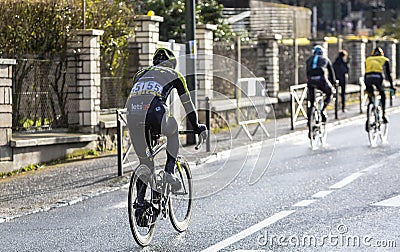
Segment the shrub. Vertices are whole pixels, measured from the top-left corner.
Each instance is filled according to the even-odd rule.
[[[37,57],[39,58],[59,56],[66,54],[66,47],[68,38],[72,36],[75,31],[83,27],[82,20],[82,0],[31,0],[27,1],[21,0],[0,0],[0,15],[2,18],[0,25],[0,57],[5,58]],[[104,30],[104,34],[101,39],[101,48],[108,68],[112,74],[121,67],[119,58],[123,56],[118,49],[123,46],[127,45],[128,37],[132,35],[134,15],[133,10],[129,4],[134,4],[131,2],[119,2],[92,0],[87,0],[86,23],[86,28],[91,29],[99,29]]]

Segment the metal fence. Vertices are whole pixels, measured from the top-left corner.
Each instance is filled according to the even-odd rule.
[[[295,75],[294,71],[296,71],[295,62],[296,60],[298,63],[297,69],[298,73],[298,83],[303,83],[307,82],[305,62],[310,55],[312,46],[298,46],[298,52],[297,59],[295,59],[294,52],[294,46],[292,45],[279,44],[279,81],[280,85],[279,89],[284,92],[289,91],[289,87],[295,82]]]
[[[232,26],[234,32],[239,34],[241,33],[248,34],[252,40],[256,41],[259,34],[266,34],[271,35],[280,34],[286,38],[299,37],[310,37],[311,12],[309,9],[296,7],[287,5],[283,5],[272,3],[268,3],[264,1],[263,3],[256,7],[248,8],[224,8],[223,11],[224,16],[228,19]]]
[[[68,101],[68,86],[76,82],[76,73],[67,71],[69,63],[65,60],[58,60],[17,59],[17,66],[13,69],[15,78],[13,80],[13,119],[12,126],[14,131],[37,131],[48,130],[56,128],[63,128],[68,126],[68,113],[70,105]]]
[[[100,105],[101,109],[110,109],[123,108],[125,104],[127,98],[132,84],[132,77],[133,77],[128,68],[128,63],[129,51],[127,47],[116,47],[110,52],[101,51],[101,100]]]
[[[129,86],[131,85],[132,79],[127,77],[121,76],[114,77],[102,76],[101,79],[101,100],[100,105],[101,109],[124,108],[126,100],[129,94]]]
[[[223,94],[230,98],[234,98],[236,94],[235,89],[236,80],[239,78],[249,78],[254,77],[254,74],[257,74],[257,68],[258,64],[257,59],[257,46],[245,45],[240,46],[240,58],[241,76],[238,76],[238,70],[236,67],[235,63],[238,59],[239,49],[236,43],[214,42],[214,46],[213,51],[214,55],[222,56],[214,59],[219,61],[225,57],[231,59],[231,61],[227,60],[222,62],[215,62],[214,64],[213,75],[214,91]]]

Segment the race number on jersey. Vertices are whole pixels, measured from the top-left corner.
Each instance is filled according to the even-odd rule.
[[[135,83],[131,91],[131,96],[146,95],[148,94],[156,96],[161,96],[162,94],[163,86],[158,83],[154,81],[140,81],[136,83]]]

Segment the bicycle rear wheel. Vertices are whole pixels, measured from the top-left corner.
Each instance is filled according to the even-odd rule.
[[[317,147],[324,147],[326,144],[327,136],[326,125],[326,121],[323,121],[322,116],[322,110],[324,106],[324,101],[322,97],[320,97],[317,102],[317,107],[315,111],[315,118],[317,118],[318,124],[317,131],[316,133],[318,138],[317,141]]]
[[[381,132],[380,137],[382,144],[385,144],[389,141],[387,140],[388,134],[388,127],[389,127],[388,123],[383,123],[383,120],[380,125],[380,130]]]
[[[378,108],[377,117],[379,122],[378,125],[377,139],[376,144],[386,144],[387,142],[388,127],[388,123],[384,123],[380,112],[382,111],[380,107]]]
[[[180,156],[175,167],[175,173],[179,178],[181,182],[181,189],[177,192],[171,193],[169,200],[169,214],[170,220],[174,228],[179,232],[185,231],[188,227],[190,220],[192,212],[193,188],[192,176],[191,173],[190,168],[187,162],[184,158]]]
[[[152,203],[153,199],[154,193],[152,189],[152,174],[149,168],[145,165],[139,165],[133,172],[130,183],[128,197],[128,210],[130,226],[132,234],[137,244],[143,247],[148,245],[151,241],[154,234],[157,215],[154,208]],[[141,206],[139,211],[138,198],[138,193],[145,190],[144,199],[144,207]]]
[[[320,127],[320,138],[319,136],[321,146],[323,147],[326,146],[327,138],[327,136],[326,123],[322,123]]]
[[[367,129],[369,142],[371,147],[373,147],[377,146],[378,136],[379,138],[380,132],[379,125],[380,123],[378,118],[377,112],[375,108],[372,103],[369,103],[367,109],[367,118],[366,127]]]
[[[309,121],[309,135],[311,147],[313,150],[317,149],[320,141],[320,130],[321,124],[319,117],[320,117],[316,108],[313,106],[311,109],[311,111]]]

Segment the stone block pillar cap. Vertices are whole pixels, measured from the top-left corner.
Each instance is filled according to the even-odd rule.
[[[282,35],[280,34],[275,34],[261,33],[260,35],[259,33],[258,39],[263,40],[280,40],[282,39]]]
[[[198,24],[197,26],[196,24],[196,29],[200,29],[213,30],[211,31],[217,30],[217,25],[209,24]]]
[[[138,15],[135,17],[135,21],[148,21],[163,22],[164,18],[163,17],[154,15],[155,16],[142,15]]]
[[[345,40],[348,42],[358,42],[367,43],[368,41],[369,40],[365,37],[361,36],[349,36],[351,35],[347,36],[346,35]]]
[[[86,29],[82,30],[79,30],[77,31],[77,35],[84,36],[100,36],[104,34],[104,31],[103,30],[93,29]]]
[[[0,58],[0,65],[16,65],[16,60],[14,59],[6,59]]]

